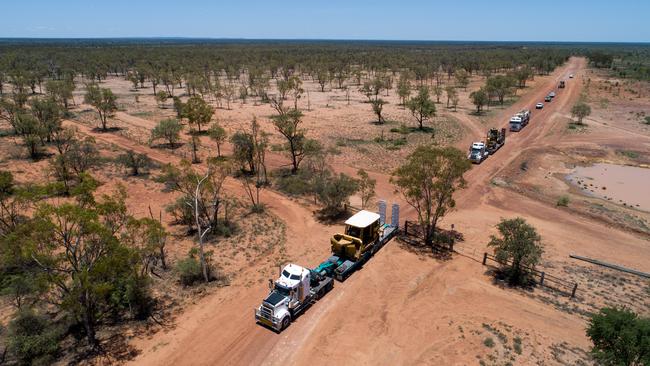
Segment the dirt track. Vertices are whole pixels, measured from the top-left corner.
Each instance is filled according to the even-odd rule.
[[[469,257],[459,256],[450,261],[440,261],[422,257],[391,243],[360,271],[343,284],[337,283],[333,292],[302,315],[280,335],[254,324],[253,309],[265,295],[266,285],[254,265],[244,269],[232,285],[200,300],[177,318],[175,328],[136,340],[135,344],[143,353],[132,362],[139,365],[288,364],[475,364],[477,349],[482,349],[481,337],[459,337],[458,328],[471,329],[482,323],[503,322],[526,333],[532,346],[516,361],[524,364],[540,357],[550,345],[563,341],[582,347],[586,346],[583,320],[566,314],[522,294],[494,286],[484,274],[485,269],[470,257],[480,254],[499,217],[524,216],[538,228],[545,240],[554,244],[547,248],[547,255],[563,259],[570,251],[579,250],[586,255],[616,257],[616,262],[643,270],[650,251],[643,241],[627,233],[615,231],[584,219],[494,187],[489,182],[529,148],[556,144],[558,126],[580,94],[585,60],[574,58],[553,73],[552,77],[528,92],[512,106],[492,118],[505,124],[509,116],[520,109],[529,108],[533,114],[530,125],[520,132],[508,134],[506,145],[496,154],[467,174],[468,188],[458,194],[458,209],[445,219],[443,225],[453,223],[467,237],[461,248]],[[262,199],[287,225],[287,249],[289,256],[305,266],[314,266],[328,255],[328,237],[339,228],[317,223],[308,209],[277,193],[265,191]],[[161,150],[148,148],[119,135],[96,133],[83,124],[74,123],[84,133],[124,148],[146,153],[153,159],[162,163],[177,162],[181,158]],[[402,203],[402,218],[413,218],[414,213],[394,193],[387,174],[370,172],[378,181],[377,196]],[[577,75],[541,112],[531,108],[571,72]],[[129,118],[126,122],[145,129],[153,127],[150,121],[118,114],[118,119]],[[477,139],[485,135],[470,118],[463,122]],[[243,193],[237,182],[230,180],[226,188],[233,193]],[[585,144],[585,139],[567,139],[564,144]],[[258,282],[251,286],[244,283],[246,278],[258,278]],[[337,166],[338,171],[355,172],[353,167]],[[603,237],[620,246],[602,246]]]

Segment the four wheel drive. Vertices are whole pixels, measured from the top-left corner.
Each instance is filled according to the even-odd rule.
[[[548,94],[545,98],[545,102],[550,102],[552,101],[552,97],[549,95]]]
[[[551,91],[548,95],[552,98],[554,98],[556,95],[557,94],[553,91]]]
[[[540,102],[541,103],[537,103],[536,105],[536,109],[543,109],[544,105],[544,104]]]

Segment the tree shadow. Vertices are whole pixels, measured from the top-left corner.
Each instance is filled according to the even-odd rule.
[[[176,150],[184,146],[186,144],[182,143],[176,143],[172,144],[168,143],[162,143],[158,144],[150,145],[151,148],[162,149]]]
[[[319,223],[326,225],[343,225],[345,222],[353,213],[348,209],[343,210],[339,212],[333,213],[326,211],[328,210],[320,209],[322,210],[317,210],[313,212],[314,216]]]
[[[100,127],[96,127],[92,129],[92,132],[97,133],[110,133],[117,132],[123,130],[123,128],[119,127],[108,127],[105,129],[104,129]]]
[[[206,130],[197,131],[199,130],[191,130],[187,132],[188,135],[195,136],[206,136],[208,135],[208,131]]]
[[[502,289],[518,289],[523,290],[527,292],[532,292],[537,287],[537,283],[532,276],[527,276],[519,282],[513,281],[509,275],[507,269],[502,268],[488,265],[484,275],[488,276],[492,278],[492,284]]]
[[[422,257],[428,257],[443,261],[447,261],[453,259],[453,243],[437,238],[432,245],[426,245],[420,236],[406,235],[401,232],[397,238],[402,249]],[[458,241],[464,241],[463,237],[461,233],[454,231],[453,232],[454,237],[458,238]]]

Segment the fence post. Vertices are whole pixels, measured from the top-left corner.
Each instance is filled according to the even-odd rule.
[[[572,291],[571,298],[574,298],[575,296],[575,295],[578,285],[579,284],[575,283]]]
[[[541,285],[543,285],[545,277],[545,272],[541,272],[540,286]]]
[[[486,265],[487,259],[487,255],[488,255],[485,251],[482,263],[484,265]]]

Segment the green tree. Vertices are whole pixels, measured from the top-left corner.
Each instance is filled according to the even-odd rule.
[[[221,216],[226,200],[222,187],[225,180],[232,172],[231,166],[228,162],[211,159],[206,162],[209,168],[206,182],[200,183],[198,200],[199,206],[199,220],[203,228],[210,228],[216,233],[226,225],[228,219],[222,220]],[[164,183],[167,189],[182,194],[177,205],[173,205],[172,213],[179,218],[190,218],[190,221],[184,221],[190,232],[196,229],[195,204],[197,183],[206,176],[194,168],[190,161],[184,160],[177,166],[169,165],[163,166],[161,174],[155,181]]]
[[[515,80],[509,76],[501,75],[497,75],[488,78],[486,82],[486,90],[490,94],[495,95],[498,99],[501,105],[503,105],[506,94],[507,96],[514,89]]]
[[[37,314],[31,309],[19,310],[15,318],[9,323],[8,349],[22,365],[42,365],[51,364],[55,361],[59,348],[59,343],[63,337],[63,331],[59,326],[52,324],[53,322],[45,316]]]
[[[303,131],[300,127],[302,120],[303,114],[299,109],[292,108],[287,111],[280,105],[275,107],[279,114],[272,117],[272,121],[276,129],[287,141],[287,149],[290,155],[292,164],[292,173],[294,174],[298,171],[300,164],[307,153],[308,155],[311,146],[305,136]]]
[[[217,147],[217,156],[221,158],[221,145],[225,142],[227,138],[227,134],[226,130],[217,123],[214,123],[208,130],[208,135],[210,139],[214,141]]]
[[[578,118],[578,124],[582,124],[583,123],[583,119],[591,114],[591,107],[583,101],[580,101],[574,105],[571,110],[572,116]]]
[[[323,207],[321,210],[321,214],[327,217],[335,217],[343,212],[346,204],[348,203],[349,197],[358,191],[358,184],[357,180],[345,174],[341,173],[337,175],[329,173],[318,177],[314,183],[314,190],[316,197]]]
[[[365,170],[361,169],[357,171],[358,178],[358,188],[361,198],[361,203],[362,209],[365,209],[370,201],[375,195],[376,180],[369,177],[368,173]]]
[[[457,97],[457,93],[455,88],[454,87],[450,85],[445,88],[445,90],[447,98],[446,107],[449,108],[450,102],[450,101],[454,101],[452,100]]]
[[[444,90],[443,89],[440,85],[436,85],[433,87],[433,91],[436,96],[436,103],[440,103],[440,98],[442,95]]]
[[[316,74],[317,81],[320,86],[321,92],[324,92],[325,86],[330,80],[330,75],[328,71],[324,69],[319,69]]]
[[[71,79],[66,80],[51,80],[47,81],[46,86],[46,91],[48,95],[59,103],[67,111],[69,108],[69,100],[73,98],[73,94],[75,87],[74,81]]]
[[[59,106],[55,100],[51,98],[47,98],[45,99],[32,99],[31,102],[32,113],[37,119],[40,125],[46,140],[49,142],[56,131],[61,128],[61,120],[62,114]]]
[[[116,158],[116,162],[121,165],[130,170],[130,174],[133,176],[137,176],[144,170],[152,166],[153,164],[152,160],[145,154],[137,153],[129,149],[126,153],[121,154]]]
[[[42,150],[43,139],[46,134],[46,131],[36,118],[32,114],[26,113],[19,113],[15,119],[15,127],[18,134],[22,136],[24,144],[28,151],[30,158],[34,160],[39,158],[41,156]]]
[[[391,180],[405,199],[417,212],[419,223],[423,230],[425,244],[432,245],[438,220],[455,207],[454,193],[465,186],[463,174],[472,167],[464,153],[453,147],[440,148],[432,146],[418,146],[414,152],[409,155],[406,162],[394,171]]]
[[[180,133],[183,127],[177,119],[170,118],[160,121],[156,127],[152,130],[150,139],[150,143],[156,140],[163,139],[168,142],[168,145],[172,150],[180,140]]]
[[[497,259],[503,266],[503,272],[511,284],[515,285],[526,284],[529,280],[529,270],[532,270],[541,260],[543,252],[543,248],[541,242],[541,238],[534,227],[528,224],[523,218],[518,217],[513,219],[502,219],[497,228],[500,234],[499,237],[492,235],[488,246],[494,248],[494,252]]]
[[[377,115],[378,118],[377,123],[382,124],[384,123],[384,120],[382,116],[383,106],[388,103],[381,98],[371,99],[371,104],[373,112]]]
[[[107,122],[108,118],[112,117],[114,112],[117,111],[117,104],[116,102],[117,98],[110,89],[105,88],[101,88],[95,84],[91,84],[87,86],[87,91],[84,98],[85,102],[93,106],[97,111],[99,115],[102,128],[105,132],[107,129]]]
[[[46,203],[41,204],[35,213],[31,240],[34,244],[32,257],[49,279],[59,308],[67,312],[83,326],[88,343],[93,349],[98,346],[96,330],[98,324],[109,317],[117,320],[126,312],[145,311],[149,300],[147,278],[139,274],[140,259],[136,251],[125,246],[119,241],[119,234],[129,218],[124,201],[126,196],[122,188],[112,196],[104,195],[101,201],[94,201],[93,192],[98,184],[87,176],[76,202],[69,202],[57,206]],[[142,316],[142,314],[131,314],[135,316]]]
[[[470,98],[472,102],[476,107],[476,113],[479,114],[481,113],[483,108],[489,101],[489,97],[487,93],[484,88],[480,88],[480,89],[471,93],[470,94]]]
[[[533,74],[532,70],[527,65],[516,70],[513,74],[514,77],[517,81],[519,89],[520,88],[524,88],[526,85],[527,80],[533,75]]]
[[[464,69],[458,69],[454,71],[454,75],[456,79],[457,86],[466,89],[469,84],[469,73]]]
[[[194,96],[189,98],[183,109],[183,115],[188,119],[188,123],[192,126],[196,124],[199,135],[202,131],[201,126],[209,123],[214,113],[214,109],[204,100],[198,96]]]
[[[252,151],[252,163],[254,176],[247,174],[242,175],[242,185],[248,196],[251,201],[252,212],[258,213],[264,211],[264,206],[260,200],[260,192],[268,182],[267,175],[265,158],[268,144],[268,138],[267,134],[260,130],[260,126],[255,117],[251,120],[251,127],[250,140]]]
[[[242,171],[251,173],[255,173],[255,153],[253,137],[250,133],[243,131],[237,131],[231,136],[230,140],[233,146],[233,157],[235,161],[239,163]]]
[[[169,94],[165,91],[157,91],[159,92],[155,94],[156,103],[157,102],[161,108],[164,108],[164,105],[168,98],[169,98]]]
[[[399,80],[397,88],[397,92],[399,97],[400,97],[401,105],[406,105],[406,103],[411,93],[411,89],[410,80],[403,75],[401,75]]]
[[[602,365],[615,366],[622,365],[626,366],[645,365],[650,365],[650,319],[640,317],[628,309],[608,308],[602,308],[600,312],[592,315],[587,330],[587,336],[593,341],[592,355]]]
[[[184,117],[184,113],[185,103],[183,103],[179,97],[175,96],[174,98],[173,96],[173,107],[176,113],[176,117],[179,121],[180,120]]]
[[[211,281],[214,277],[208,262],[209,256],[204,247],[207,235],[211,233],[217,233],[219,228],[219,214],[225,199],[222,188],[225,180],[231,173],[230,165],[226,162],[209,160],[207,171],[201,173],[194,169],[189,161],[184,161],[177,167],[170,165],[164,167],[162,175],[158,179],[170,189],[183,194],[182,202],[191,208],[191,213],[197,236],[197,246],[202,275],[205,282]]]
[[[436,108],[435,103],[431,100],[429,95],[429,91],[427,87],[421,87],[419,90],[418,95],[407,102],[407,106],[418,123],[420,131],[424,129],[423,125],[425,121],[436,115]]]

